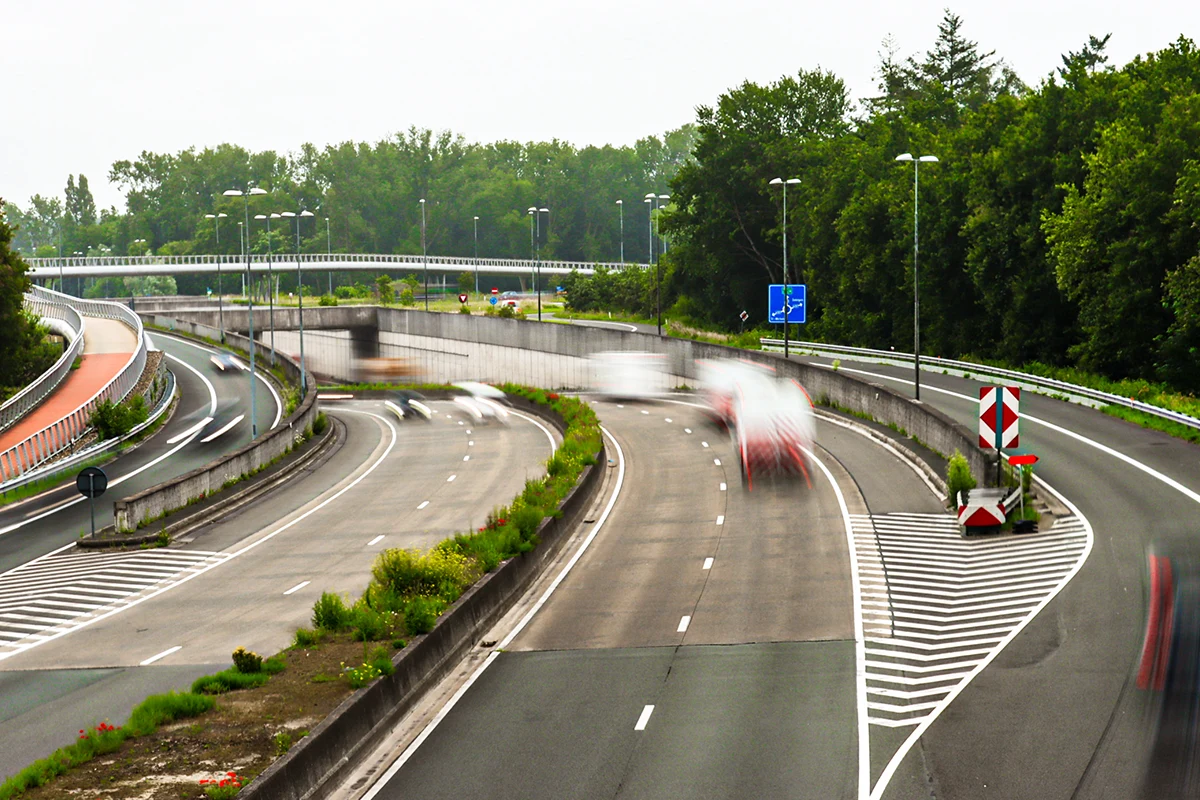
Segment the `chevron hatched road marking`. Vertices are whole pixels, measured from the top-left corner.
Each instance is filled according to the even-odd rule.
[[[207,551],[160,549],[107,553],[85,552],[71,548],[35,559],[0,575],[0,661],[40,642],[82,626],[90,620],[135,601],[141,596],[174,584],[190,575],[228,559],[228,554]]]
[[[957,521],[946,514],[851,515],[862,597],[868,723],[896,729],[919,725],[949,701],[952,692],[970,679],[977,667],[1005,645],[1011,633],[1027,621],[1070,575],[1087,552],[1088,534],[1084,524],[1074,516],[1058,518],[1050,530],[1039,534],[972,540],[961,538]]]

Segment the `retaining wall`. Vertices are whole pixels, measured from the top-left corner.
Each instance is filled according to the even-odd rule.
[[[120,500],[114,503],[115,526],[118,533],[134,532],[139,524],[156,519],[191,502],[221,489],[227,480],[256,470],[288,452],[300,435],[312,425],[318,411],[316,383],[310,382],[309,390],[297,408],[276,428],[261,434],[252,442],[204,466]],[[276,353],[277,363],[282,368],[289,383],[300,384],[300,370],[297,363],[283,353]],[[177,322],[174,329],[215,338],[216,332],[201,325]],[[227,333],[226,340],[231,346],[245,350],[251,345],[248,337]],[[257,357],[270,356],[270,349],[260,344],[256,350]],[[157,324],[171,321],[148,316],[147,321]]]

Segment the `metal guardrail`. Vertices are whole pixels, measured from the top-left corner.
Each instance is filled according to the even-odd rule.
[[[297,254],[279,253],[271,256],[256,254],[251,256],[252,272],[267,272],[269,264],[279,270],[294,269],[298,261],[302,271],[376,270],[398,267],[419,271],[428,263],[430,269],[474,271],[521,274],[539,271],[549,274],[565,274],[577,269],[581,274],[590,274],[601,267],[614,272],[629,268],[647,268],[646,264],[634,263],[505,259],[476,259],[465,257],[380,254]],[[245,269],[247,257],[232,255],[188,255],[184,256],[118,256],[67,258],[28,258],[31,277],[42,279],[63,276],[143,275],[197,272],[217,272],[218,265],[231,271]]]
[[[1005,379],[1044,389],[1085,398],[1108,405],[1122,406],[1194,428],[1200,429],[1200,419],[1185,414],[1114,394],[1044,377],[987,365],[921,355],[921,365],[936,366],[988,377]],[[912,354],[813,342],[791,341],[789,345],[797,351],[803,350],[819,355],[842,355],[908,364],[914,363]],[[783,339],[760,338],[760,344],[765,349],[783,348]]]
[[[67,449],[89,429],[91,415],[96,406],[107,399],[115,403],[124,399],[136,385],[144,369],[147,355],[147,345],[140,318],[129,309],[119,304],[92,300],[82,300],[35,286],[31,292],[36,299],[67,304],[82,315],[118,320],[130,327],[137,338],[137,345],[130,358],[117,374],[90,398],[56,422],[0,453],[0,489],[4,489],[7,482],[17,478],[46,463]]]
[[[0,405],[0,431],[6,430],[35,408],[56,389],[69,372],[76,357],[80,355],[83,349],[85,324],[82,317],[76,309],[64,302],[32,292],[25,294],[24,303],[26,308],[44,320],[53,320],[62,323],[53,327],[70,340],[61,357],[45,372],[29,385]]]

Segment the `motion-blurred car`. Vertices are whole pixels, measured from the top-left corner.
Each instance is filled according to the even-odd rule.
[[[432,410],[426,405],[424,396],[414,391],[400,390],[390,394],[385,403],[403,419],[416,419],[428,421],[432,418]]]
[[[240,362],[232,355],[226,352],[216,352],[210,357],[210,361],[223,373],[230,372],[237,372],[241,370]]]
[[[477,421],[507,424],[509,412],[505,406],[506,396],[503,391],[493,386],[479,382],[469,381],[452,384],[457,388],[464,390],[468,394],[455,396],[453,401],[469,415]]]
[[[399,358],[363,358],[356,361],[354,365],[354,371],[357,381],[364,383],[387,383],[418,376],[420,372],[417,365],[407,359]]]

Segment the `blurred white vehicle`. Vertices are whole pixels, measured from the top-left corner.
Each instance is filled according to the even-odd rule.
[[[475,420],[481,422],[490,422],[494,421],[503,424],[507,424],[510,411],[503,405],[493,398],[471,395],[461,395],[454,397],[454,403]]]
[[[744,360],[724,359],[696,360],[698,384],[707,405],[709,414],[717,424],[732,429],[734,420],[734,403],[738,386],[759,378],[772,378],[775,373],[774,369],[768,366]]]
[[[473,381],[454,382],[452,386],[462,389],[474,397],[482,397],[502,401],[506,399],[505,393],[498,388],[489,384]]]
[[[615,399],[641,400],[659,397],[665,394],[667,389],[666,357],[660,354],[632,351],[594,353],[591,357],[592,365],[592,391],[605,397]]]

